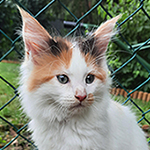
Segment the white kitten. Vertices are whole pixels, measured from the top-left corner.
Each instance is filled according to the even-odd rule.
[[[33,131],[32,136],[39,150],[148,150],[148,146],[144,134],[137,124],[134,116],[127,107],[121,105],[111,100],[109,93],[109,88],[110,80],[107,73],[107,67],[105,57],[105,52],[110,39],[113,34],[113,29],[119,17],[114,18],[101,25],[88,39],[72,39],[70,40],[59,37],[53,39],[43,27],[32,17],[26,12],[19,8],[23,21],[23,29],[22,33],[25,46],[25,59],[21,67],[20,94],[22,106],[25,112],[30,118],[31,120],[29,128]]]

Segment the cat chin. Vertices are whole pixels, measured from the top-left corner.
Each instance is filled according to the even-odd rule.
[[[83,113],[83,111],[84,113],[86,109],[87,111],[87,107],[81,104],[78,104],[78,105],[70,107],[69,109],[71,114],[75,115],[79,115]]]
[[[77,106],[77,104],[73,106],[70,106],[61,111],[61,113],[59,115],[55,116],[57,121],[60,122],[64,121],[68,121],[74,118],[75,116],[75,118],[79,118],[85,115],[86,113],[84,112],[88,112],[88,111],[90,108],[91,107],[79,104]]]

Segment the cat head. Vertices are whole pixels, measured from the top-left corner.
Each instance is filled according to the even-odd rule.
[[[45,114],[49,115],[52,110],[60,113],[61,114],[65,113],[70,114],[77,114],[92,107],[103,98],[104,93],[108,93],[108,82],[107,67],[105,57],[105,53],[110,39],[114,34],[113,29],[117,20],[118,20],[119,16],[107,21],[103,24],[90,36],[86,38],[73,38],[73,39],[58,37],[52,38],[46,30],[42,27],[38,21],[26,12],[19,8],[22,17],[23,23],[22,35],[25,47],[25,59],[22,65],[22,83],[25,87],[24,90],[29,93],[32,98],[30,101],[31,105],[34,104],[36,108],[40,107],[45,113]]]

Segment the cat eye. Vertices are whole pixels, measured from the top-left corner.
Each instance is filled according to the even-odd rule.
[[[91,74],[88,74],[85,80],[85,81],[87,84],[91,84],[93,82],[95,78],[95,76]]]
[[[62,84],[65,84],[69,82],[69,78],[65,75],[57,75],[57,77],[58,81]]]

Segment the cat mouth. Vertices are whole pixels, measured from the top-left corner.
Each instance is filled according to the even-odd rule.
[[[86,107],[81,103],[78,104],[73,106],[72,105],[70,109],[80,109]]]

